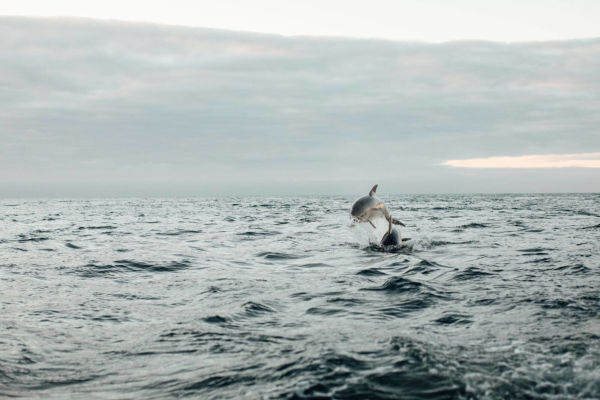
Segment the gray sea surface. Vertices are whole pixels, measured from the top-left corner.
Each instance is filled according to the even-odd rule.
[[[161,399],[165,398],[238,399],[599,399],[600,391],[600,194],[562,194],[558,195],[456,195],[382,196],[394,216],[406,223],[401,235],[412,238],[413,247],[387,252],[369,242],[370,228],[350,224],[349,211],[354,197],[61,200],[0,200],[0,398]]]

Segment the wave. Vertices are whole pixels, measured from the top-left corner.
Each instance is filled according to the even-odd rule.
[[[281,232],[277,231],[244,231],[246,232],[242,232],[236,233],[237,236],[241,236],[249,238],[259,237],[272,236],[281,234]]]
[[[386,273],[381,271],[380,269],[374,268],[368,268],[366,269],[361,270],[355,274],[359,275],[370,276],[386,275]]]
[[[112,225],[101,225],[97,226],[81,226],[77,229],[80,230],[110,230],[117,229],[117,227]]]
[[[414,281],[398,276],[395,277],[392,277],[386,280],[383,285],[375,288],[363,289],[365,290],[369,290],[391,292],[399,292],[403,293],[410,292],[420,292],[427,286],[422,283]]]
[[[452,325],[456,324],[461,325],[467,325],[472,323],[471,316],[466,314],[454,313],[449,313],[435,320],[434,323],[442,325]]]
[[[574,265],[569,264],[554,268],[555,270],[559,271],[563,271],[564,273],[571,274],[586,274],[592,271],[591,268],[587,267],[584,263],[578,263]]]
[[[215,315],[211,316],[202,318],[203,321],[210,324],[226,324],[232,322],[231,318],[224,317],[219,315]]]
[[[535,247],[533,248],[520,249],[516,251],[518,251],[525,254],[522,255],[548,255],[550,251],[554,250],[555,249],[539,247]]]
[[[157,235],[164,236],[177,236],[181,235],[196,234],[204,232],[201,230],[175,230],[177,231],[159,232],[158,231]]]
[[[461,281],[465,281],[487,277],[492,275],[492,274],[481,269],[476,267],[469,267],[464,270],[459,272],[452,277],[453,280]]]
[[[187,260],[179,261],[175,261],[165,264],[155,264],[131,260],[118,260],[111,264],[95,264],[93,263],[87,264],[75,270],[77,274],[83,277],[90,278],[124,273],[133,272],[176,272],[190,267],[191,263]]]
[[[486,228],[490,226],[489,224],[483,223],[479,223],[473,222],[475,223],[470,223],[458,226],[459,229],[463,229],[482,228]]]
[[[250,301],[243,305],[245,314],[246,316],[255,317],[270,313],[274,313],[275,311],[274,309],[264,304],[259,303]]]
[[[296,255],[288,253],[273,252],[270,251],[266,252],[261,252],[255,255],[259,257],[269,260],[280,260],[297,259],[302,258],[305,256]]]
[[[20,234],[16,237],[18,237],[17,242],[22,243],[32,242],[34,243],[46,241],[51,239],[49,237],[41,236],[31,236],[23,234]]]

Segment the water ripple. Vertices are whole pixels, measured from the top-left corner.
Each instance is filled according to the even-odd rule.
[[[600,312],[600,239],[598,194],[555,195],[403,195],[383,198],[394,215],[408,225],[401,228],[402,237],[411,237],[412,248],[392,251],[370,243],[380,240],[369,226],[349,226],[348,210],[354,198],[345,196],[289,198],[248,197],[179,199],[0,200],[3,213],[0,235],[0,398],[80,398],[327,399],[600,399],[600,336],[597,329]]]

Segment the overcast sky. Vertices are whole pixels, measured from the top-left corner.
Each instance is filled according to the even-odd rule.
[[[515,0],[490,1],[474,0],[254,0],[168,0],[54,0],[8,0],[0,3],[0,15],[53,16],[68,16],[153,22],[167,24],[290,35],[311,35],[368,38],[380,38],[405,41],[420,41],[439,42],[470,39],[510,42],[576,39],[600,37],[600,2],[596,0]]]
[[[0,17],[0,196],[174,195],[364,193],[376,182],[382,193],[511,192],[600,191],[600,39],[523,43],[468,41],[440,43],[283,36],[99,20]],[[510,157],[508,163],[526,162],[523,168],[503,168],[496,157]]]

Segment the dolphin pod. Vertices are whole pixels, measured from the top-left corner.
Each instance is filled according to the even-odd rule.
[[[384,203],[380,199],[375,196],[378,185],[376,183],[370,191],[368,195],[362,197],[355,201],[351,209],[351,215],[356,222],[367,222],[374,226],[372,219],[380,217],[384,217],[388,222],[388,231],[381,240],[381,244],[386,246],[399,244],[401,240],[400,236],[397,230],[392,227],[392,224],[405,226],[402,222],[392,217],[391,214]]]

